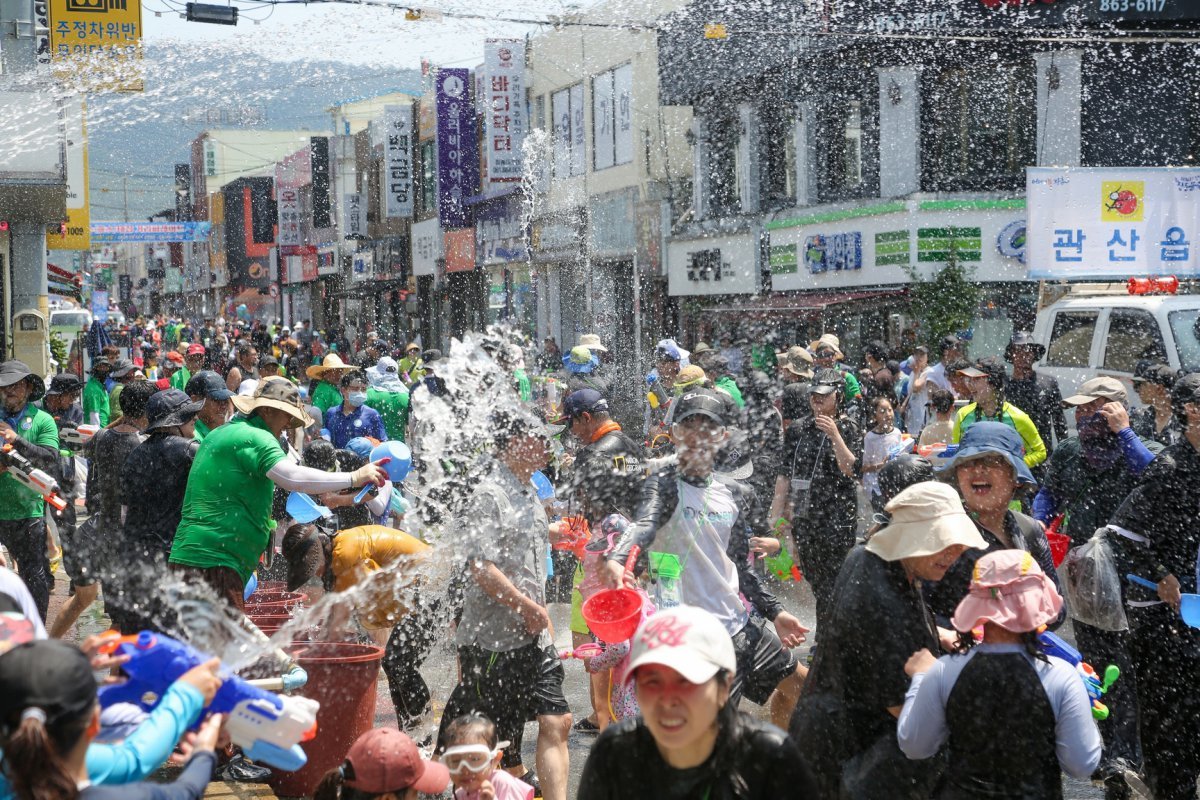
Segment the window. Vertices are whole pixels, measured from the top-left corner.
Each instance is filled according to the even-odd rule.
[[[848,190],[856,189],[862,185],[863,179],[862,134],[862,105],[860,100],[850,100],[846,107],[843,122],[842,162],[839,174],[841,186]]]
[[[1181,368],[1186,372],[1200,371],[1200,311],[1192,309],[1169,312],[1168,317],[1169,324],[1179,358]]]
[[[1055,318],[1045,364],[1051,366],[1085,368],[1089,366],[1090,353],[1098,315],[1096,311],[1064,311],[1058,313]]]
[[[929,191],[992,191],[1023,188],[1025,180],[1024,167],[1035,162],[1036,117],[1032,112],[1036,105],[1035,73],[1032,58],[1013,66],[990,64],[985,68],[949,69],[929,76],[922,94],[922,189]]]
[[[794,204],[796,196],[796,122],[795,107],[791,105],[771,105],[763,109],[761,128],[762,132],[762,146],[761,151],[763,160],[762,199],[765,209],[789,207]]]
[[[704,128],[707,140],[698,145],[704,148],[702,152],[708,195],[708,207],[709,217],[740,213],[741,196],[738,178],[739,170],[739,141],[741,126],[734,112],[726,112],[726,116],[706,118]]]
[[[553,176],[557,178],[582,175],[585,171],[583,86],[581,83],[555,92],[551,96],[551,109],[553,120]]]
[[[595,77],[592,82],[593,114],[593,169],[600,170],[631,162],[633,154],[632,93],[632,64],[626,64]]]
[[[1136,309],[1117,309],[1110,312],[1108,332],[1103,365],[1105,369],[1132,374],[1138,361],[1145,359],[1157,363],[1163,363],[1167,361],[1161,333],[1157,321],[1149,312]]]

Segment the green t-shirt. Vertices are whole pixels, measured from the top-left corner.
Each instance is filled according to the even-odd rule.
[[[190,371],[185,367],[180,367],[170,378],[169,382],[171,387],[183,391],[191,377]]]
[[[110,414],[115,409],[120,417],[120,414],[119,398],[124,384],[117,383],[109,393],[109,400]]]
[[[268,543],[274,526],[271,518],[273,483],[266,475],[285,455],[279,443],[258,416],[238,418],[209,433],[196,455],[188,480],[183,503],[182,516],[171,550],[169,562],[198,568],[227,567],[236,570],[243,582],[248,581]]]
[[[19,520],[41,518],[45,510],[43,498],[39,493],[20,484],[11,474],[0,474],[0,520]],[[59,442],[57,426],[51,414],[29,403],[15,420],[10,417],[6,420],[16,431],[21,438],[38,445],[58,450]]]
[[[327,381],[321,380],[313,391],[311,399],[312,404],[320,409],[324,415],[331,408],[335,407],[343,403],[343,398],[339,390]]]
[[[201,444],[211,431],[211,429],[203,422],[199,418],[195,418],[194,423],[194,430],[193,439]]]
[[[519,395],[522,402],[528,403],[532,403],[532,393],[530,380],[524,369],[513,369],[513,375],[516,381]]]
[[[99,415],[99,425],[103,427],[107,426],[110,420],[111,408],[108,394],[102,382],[90,376],[85,385],[82,397],[85,423],[91,423],[93,411]]]
[[[367,388],[367,406],[377,411],[381,417],[389,439],[401,442],[405,441],[405,435],[410,409],[410,399],[408,391],[386,391],[374,388]]]
[[[733,399],[739,409],[745,407],[745,402],[739,387],[731,376],[726,375],[719,378],[714,382],[715,386],[727,392]]]

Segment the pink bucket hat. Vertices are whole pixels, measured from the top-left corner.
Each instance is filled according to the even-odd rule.
[[[985,554],[976,561],[968,594],[959,604],[951,621],[956,630],[967,633],[984,622],[991,622],[1011,632],[1020,633],[1034,631],[1056,618],[1063,607],[1063,600],[1051,579],[1044,573],[1030,554],[1022,550],[1001,550]]]

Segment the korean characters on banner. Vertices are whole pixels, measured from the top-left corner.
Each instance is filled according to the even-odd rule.
[[[439,218],[444,228],[461,228],[468,224],[468,215],[463,199],[476,193],[478,182],[478,162],[473,111],[469,95],[471,85],[469,71],[463,68],[441,69],[436,76],[438,191]]]
[[[278,191],[277,203],[278,213],[278,230],[277,241],[280,246],[299,246],[304,244],[301,217],[302,213],[300,192],[298,188],[280,187]]]
[[[385,173],[384,177],[385,199],[385,215],[390,218],[412,218],[414,211],[412,169],[413,110],[411,104],[385,106]]]
[[[349,239],[364,236],[366,232],[364,223],[365,209],[363,208],[362,197],[361,193],[344,193],[343,198],[343,222],[344,236]]]
[[[1060,279],[1100,277],[1119,278],[1150,274],[1197,275],[1200,270],[1194,239],[1200,234],[1200,168],[1031,168],[1027,170],[1028,235],[1026,255],[1031,277]]]
[[[488,40],[485,45],[484,77],[482,83],[485,103],[486,172],[490,184],[522,180],[522,147],[527,126],[524,104],[524,79],[525,61],[524,42],[520,40]]]

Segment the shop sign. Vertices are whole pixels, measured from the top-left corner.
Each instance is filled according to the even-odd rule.
[[[316,260],[316,275],[320,276],[338,274],[339,268],[336,246],[327,248],[322,248],[318,250]]]
[[[1025,219],[1020,219],[1012,222],[1002,228],[997,236],[997,249],[1000,254],[1012,258],[1016,258],[1024,264],[1027,233],[1027,228]]]
[[[670,242],[668,253],[669,289],[671,295],[684,296],[752,293],[758,290],[759,255],[758,234],[745,235]]]
[[[522,180],[522,150],[527,124],[524,93],[525,53],[523,40],[488,40],[485,44],[484,68],[482,79],[486,156],[486,172],[489,184]]]
[[[477,208],[476,233],[476,244],[479,263],[483,265],[525,260],[529,257],[525,242],[523,225],[524,217],[520,202],[506,200],[484,208]]]
[[[470,101],[470,82],[468,70],[460,68],[439,70],[436,77],[437,99],[438,202],[439,216],[444,227],[461,227],[467,224],[468,212],[463,203],[465,198],[475,194],[478,182],[478,163],[475,137],[474,110]]]
[[[412,272],[414,276],[431,276],[437,274],[437,262],[442,257],[443,247],[443,238],[438,218],[433,218],[425,221],[415,223],[411,226],[412,252]]]
[[[830,234],[816,233],[806,237],[803,250],[805,266],[808,271],[815,274],[830,271],[843,271],[858,270],[862,268],[862,234],[857,231],[852,232]]]
[[[353,254],[352,267],[352,281],[364,281],[369,279],[372,274],[374,255],[370,250]]]
[[[354,192],[343,194],[343,229],[345,238],[352,239],[365,235],[365,209],[363,208],[362,197],[360,193]]]
[[[538,222],[533,225],[531,240],[534,260],[551,261],[577,258],[582,248],[581,217],[573,214],[569,222],[551,221]]]
[[[454,272],[470,271],[475,269],[475,233],[473,229],[446,231],[444,237],[445,268],[447,273]]]
[[[412,172],[413,160],[412,150],[413,112],[411,104],[386,106],[384,119],[385,153],[383,184],[385,203],[385,216],[389,218],[412,218],[414,209]]]
[[[1028,259],[1031,275],[1041,278],[1123,277],[1150,274],[1196,275],[1200,270],[1200,258],[1193,243],[1200,232],[1200,168],[1045,168],[1027,169]]]
[[[303,233],[301,225],[302,213],[302,202],[299,189],[280,187],[277,193],[278,227],[277,241],[280,246],[297,246],[303,244]]]
[[[665,211],[665,203],[660,201],[635,204],[634,229],[637,264],[639,271],[646,275],[662,275],[663,250],[662,234],[664,227],[663,219]]]

